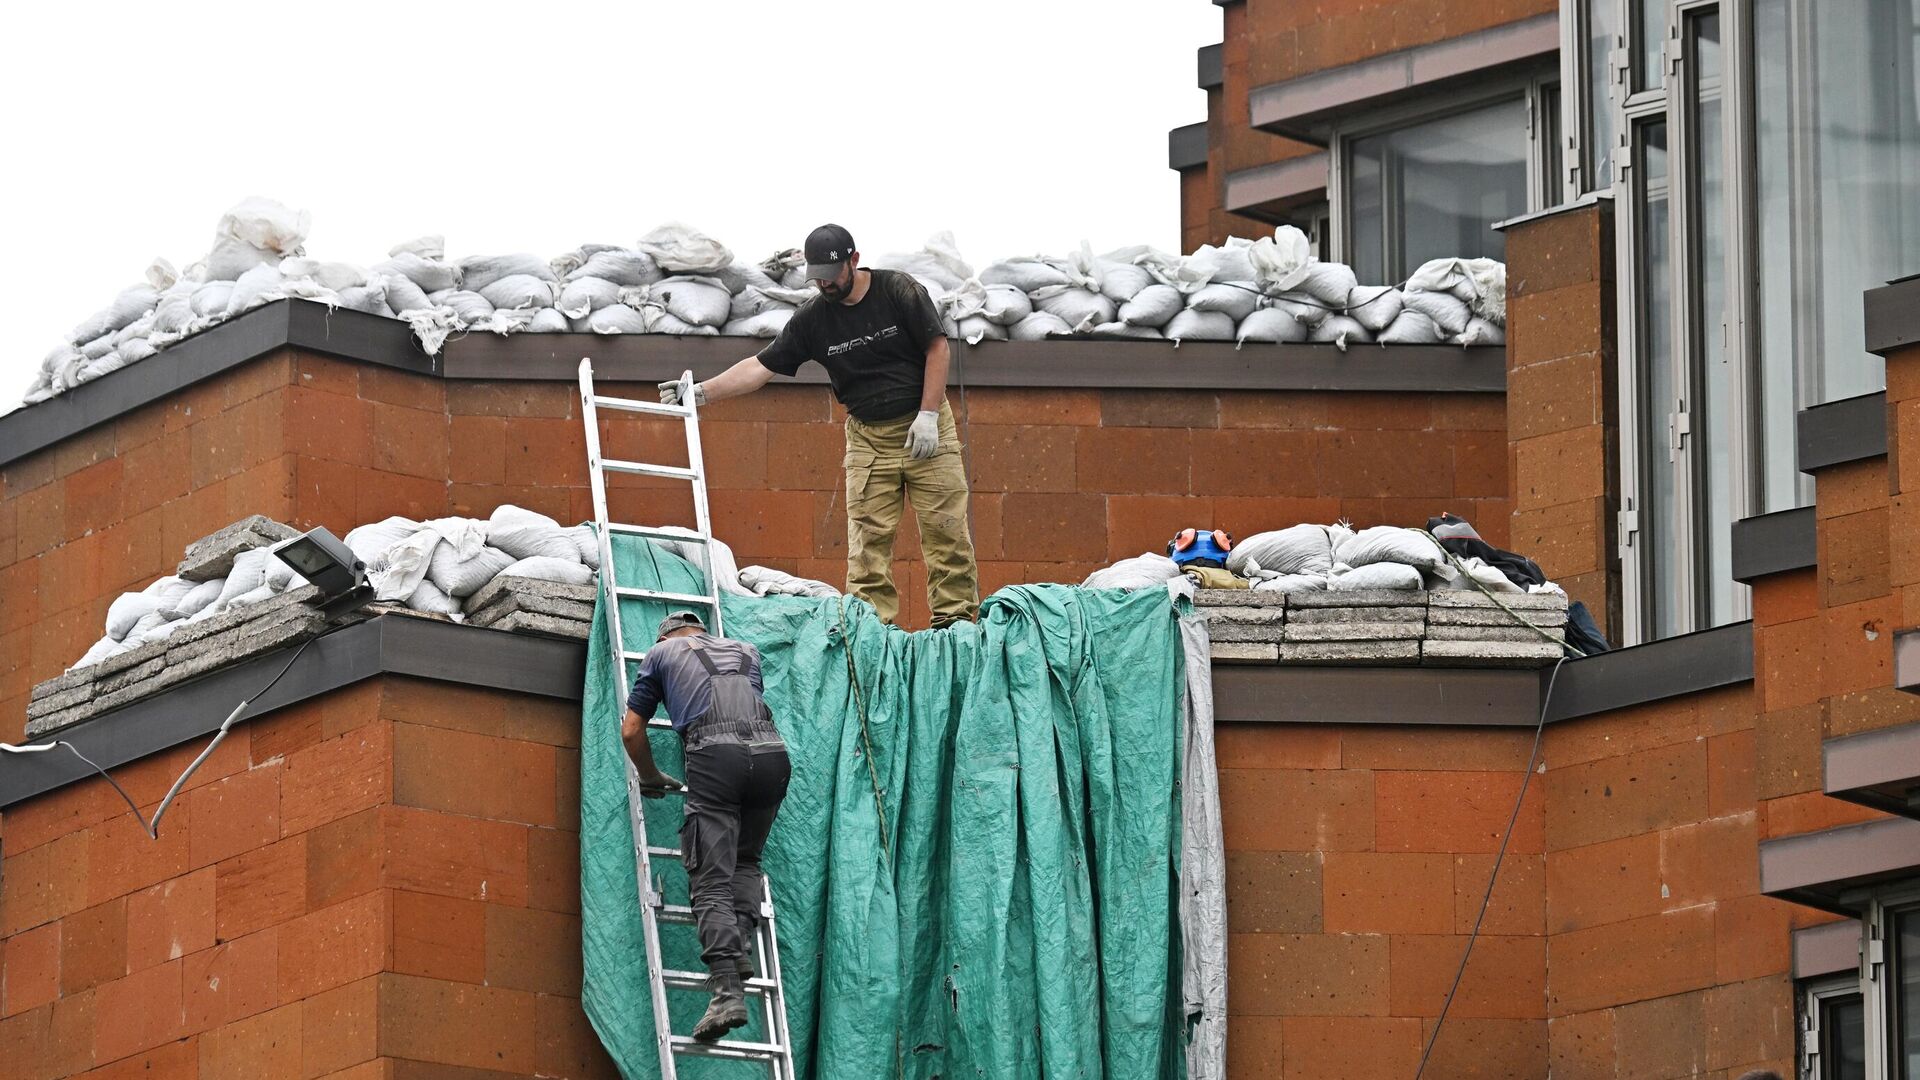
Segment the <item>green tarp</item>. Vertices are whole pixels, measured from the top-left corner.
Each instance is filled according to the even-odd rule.
[[[764,855],[773,888],[797,1077],[808,1078],[1182,1077],[1189,1009],[1182,1000],[1179,911],[1185,667],[1181,628],[1165,590],[1093,591],[1064,586],[1020,586],[987,599],[978,624],[912,635],[881,624],[864,602],[790,597],[724,599],[725,632],[762,650],[766,696],[792,755],[792,783]],[[581,858],[586,1012],[627,1077],[660,1076],[647,980],[634,855],[603,600],[591,642],[583,711]],[[615,538],[620,585],[701,592],[699,570],[644,541]],[[647,801],[649,842],[677,848],[680,799]],[[660,925],[668,967],[700,970],[692,927]],[[621,601],[629,648],[649,646],[660,605]],[[681,1076],[767,1076],[763,1064],[680,1058]],[[703,993],[668,991],[675,1032],[685,1033],[705,1006]],[[669,902],[687,903],[684,874],[668,859],[654,861]],[[654,751],[668,771],[680,774],[677,738],[655,730]],[[864,732],[846,657],[850,646],[867,717]],[[754,1023],[733,1038],[763,1039],[757,1004]]]

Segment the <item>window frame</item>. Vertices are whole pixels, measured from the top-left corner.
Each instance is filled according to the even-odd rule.
[[[1824,1043],[1824,1008],[1828,1003],[1845,998],[1855,998],[1860,1000],[1864,1017],[1867,1007],[1867,996],[1857,970],[1855,973],[1835,975],[1802,981],[1799,988],[1800,1022],[1798,1026],[1799,1050],[1797,1073],[1801,1080],[1828,1080],[1823,1074],[1822,1047]],[[1867,1053],[1869,1068],[1871,1072],[1871,1054]]]
[[[1842,905],[1858,912],[1861,932],[1857,981],[1863,1001],[1863,1031],[1867,1080],[1920,1080],[1920,1076],[1903,1078],[1894,1040],[1898,1034],[1898,965],[1890,936],[1896,928],[1895,920],[1904,915],[1920,916],[1920,879],[1909,879],[1851,890],[1838,897]]]

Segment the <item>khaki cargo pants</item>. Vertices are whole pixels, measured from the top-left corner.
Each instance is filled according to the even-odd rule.
[[[916,413],[891,421],[868,423],[848,417],[845,462],[848,515],[848,592],[871,603],[884,622],[895,623],[900,607],[891,572],[894,541],[906,501],[910,500],[916,513],[928,578],[928,599],[934,628],[974,618],[978,609],[977,567],[968,524],[968,491],[960,444],[950,407],[943,401],[939,415],[940,447],[933,457],[914,461],[903,446]]]

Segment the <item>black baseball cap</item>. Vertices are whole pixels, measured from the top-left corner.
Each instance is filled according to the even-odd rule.
[[[829,223],[814,229],[805,240],[806,276],[808,280],[829,280],[837,276],[842,265],[855,250],[854,240],[849,231],[840,225]]]
[[[663,640],[669,633],[682,628],[690,627],[702,630],[706,629],[704,622],[697,613],[689,610],[684,610],[667,615],[659,624],[657,630],[656,641]]]

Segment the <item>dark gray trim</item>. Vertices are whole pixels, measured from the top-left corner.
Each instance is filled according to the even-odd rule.
[[[1246,216],[1277,217],[1291,205],[1324,198],[1328,183],[1329,155],[1321,151],[1226,174],[1223,192],[1223,203],[1226,210]]]
[[[1169,167],[1176,171],[1206,166],[1208,156],[1208,143],[1207,122],[1203,121],[1171,129],[1168,136]]]
[[[1560,40],[1558,13],[1546,13],[1507,24],[1254,88],[1247,97],[1251,126],[1305,141],[1325,142],[1324,124],[1340,113],[1362,107],[1375,107],[1392,99],[1427,92],[1441,84],[1478,75],[1501,67],[1558,55]]]
[[[1074,338],[1034,342],[985,342],[956,349],[950,385],[1007,387],[1504,392],[1506,354],[1503,346],[1463,347],[1446,345],[1393,346],[1355,345],[1343,353],[1332,344],[1251,345],[1239,350],[1232,343],[1190,342],[1177,347],[1168,342]],[[574,381],[582,356],[592,357],[597,378],[641,382],[671,379],[687,368],[703,380],[756,351],[759,343],[718,337],[673,338],[662,335],[520,334],[505,338],[490,333],[448,342],[443,360],[446,379]],[[816,364],[802,367],[798,382],[824,384],[827,380]]]
[[[1801,410],[1796,419],[1798,471],[1810,472],[1829,466],[1881,456],[1887,452],[1887,435],[1885,393],[1881,391],[1817,405]]]
[[[269,693],[257,700],[244,718],[248,720],[386,672],[573,700],[580,699],[585,667],[585,644],[387,614],[334,632],[314,641]],[[69,741],[107,770],[213,733],[238,702],[259,691],[286,663],[292,648],[253,658],[58,732],[53,738]],[[0,808],[95,774],[66,750],[27,755],[0,755]]]
[[[1920,875],[1920,821],[1903,818],[1892,818],[1763,841],[1760,845],[1760,881],[1762,894],[1843,915],[1859,916],[1859,907],[1846,894],[1879,883]]]
[[[1823,742],[1824,790],[1830,796],[1906,817],[1920,818],[1920,723],[1827,739]]]
[[[1197,49],[1197,83],[1199,88],[1206,90],[1221,87],[1224,83],[1224,43],[1217,43]]]
[[[1894,686],[1904,692],[1920,694],[1920,630],[1908,629],[1896,631],[1894,647]]]
[[[1531,670],[1346,667],[1217,664],[1212,668],[1215,722],[1362,723],[1498,726],[1532,726],[1538,722],[1540,674]]]
[[[1811,978],[1858,970],[1861,927],[1858,919],[1844,919],[1792,931],[1792,977],[1796,979]]]
[[[1738,623],[1566,662],[1560,672],[1548,713],[1549,722],[1571,719],[1749,681],[1754,678],[1752,623]]]
[[[1920,342],[1920,275],[1914,275],[1894,282],[1882,287],[1866,291],[1863,296],[1865,320],[1865,346],[1868,351],[1884,356],[1891,352]]]
[[[1762,576],[1815,566],[1817,533],[1814,507],[1802,507],[1739,520],[1732,525],[1731,558],[1732,575],[1735,580],[1750,583]]]
[[[167,347],[151,362],[138,362],[41,403],[23,407],[0,417],[0,464],[15,460],[211,377],[289,346],[429,375],[435,374],[435,360],[421,353],[407,324],[398,320],[304,301],[282,300],[257,308]]]

